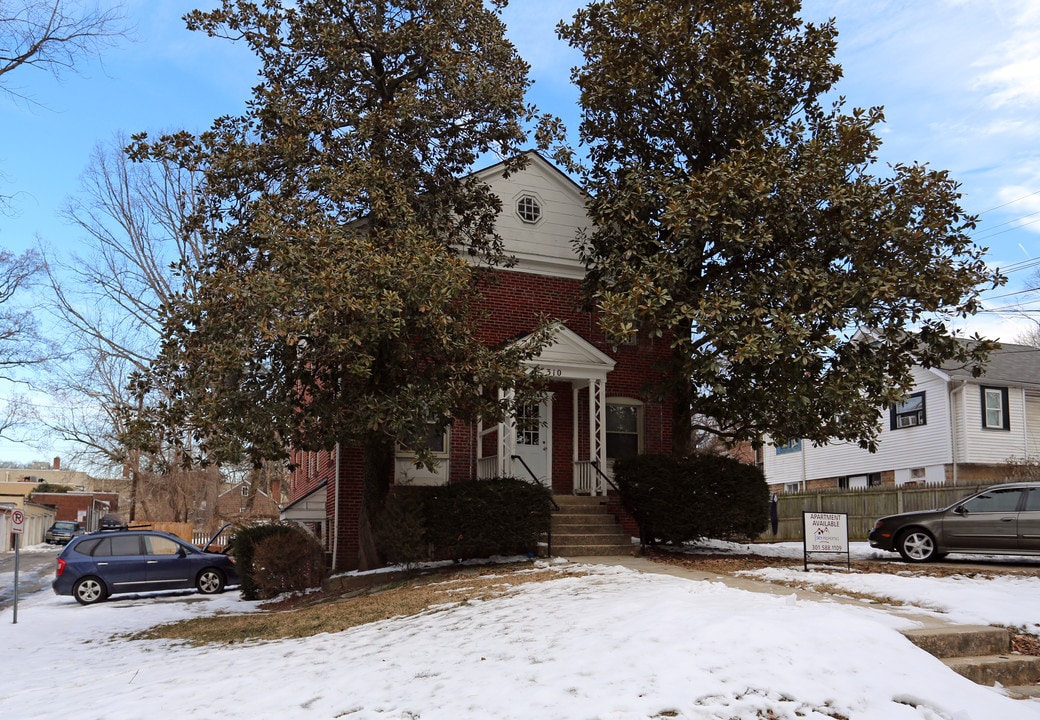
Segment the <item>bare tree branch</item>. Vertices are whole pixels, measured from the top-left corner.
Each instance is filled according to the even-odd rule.
[[[117,5],[106,10],[97,5],[69,0],[30,0],[23,3],[0,1],[0,78],[19,67],[26,66],[46,70],[58,78],[64,72],[74,69],[77,58],[86,55],[96,55],[116,38],[125,34],[123,7]],[[5,85],[0,85],[0,89],[11,92]]]

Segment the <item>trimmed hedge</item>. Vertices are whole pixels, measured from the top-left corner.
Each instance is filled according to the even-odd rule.
[[[300,591],[320,585],[325,574],[324,557],[321,546],[307,531],[292,523],[246,525],[236,527],[232,547],[236,570],[240,578],[240,590],[242,598],[248,600],[267,599],[288,591]]]
[[[614,481],[618,488],[622,504],[639,524],[643,545],[661,542],[678,544],[703,538],[753,538],[765,531],[769,519],[768,487],[760,469],[725,456],[713,455],[697,455],[686,458],[658,455],[644,455],[616,462],[614,469]]]
[[[520,479],[506,477],[436,486],[399,486],[394,488],[377,523],[377,540],[387,563],[406,564],[439,559],[459,560],[492,556],[536,553],[539,538],[550,529],[552,494],[547,488]]]

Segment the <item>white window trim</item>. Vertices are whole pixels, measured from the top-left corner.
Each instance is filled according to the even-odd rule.
[[[517,218],[525,225],[538,225],[545,218],[545,203],[535,192],[525,191],[516,196],[514,200],[514,212]],[[532,203],[537,212],[537,217],[533,219],[528,218],[521,209],[521,205],[524,201],[528,201]]]
[[[645,404],[638,399],[618,396],[605,398],[605,407],[609,409],[611,405],[619,406],[636,407],[636,424],[637,446],[637,454],[643,454],[645,446],[645,429],[644,414]],[[608,466],[612,467],[614,458],[607,457]],[[605,429],[605,435],[611,435],[610,431]]]
[[[420,468],[415,464],[416,452],[399,444],[395,454],[395,467],[394,480],[396,484],[407,485],[442,485],[447,484],[450,476],[449,471],[449,460],[451,448],[451,429],[450,425],[444,428],[442,436],[444,449],[440,451],[431,451],[430,456],[436,460],[436,467],[433,471],[424,467]]]

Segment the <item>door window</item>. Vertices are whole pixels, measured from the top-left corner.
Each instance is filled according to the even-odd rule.
[[[974,498],[963,504],[962,508],[970,513],[1000,513],[1013,512],[1017,510],[1018,502],[1022,492],[1020,489],[1006,489],[989,492]]]
[[[176,555],[180,550],[180,545],[171,539],[159,536],[147,536],[145,540],[149,555]]]
[[[540,444],[540,416],[538,404],[528,404],[517,407],[516,422],[517,444],[533,446]]]

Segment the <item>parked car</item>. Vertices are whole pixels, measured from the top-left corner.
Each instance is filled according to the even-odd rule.
[[[56,572],[52,587],[57,595],[71,595],[80,603],[86,605],[99,602],[114,594],[193,588],[204,594],[220,593],[229,585],[239,584],[232,559],[227,555],[207,552],[208,545],[202,550],[168,533],[150,530],[102,530],[73,538],[58,556]]]
[[[79,522],[71,521],[57,521],[45,532],[45,542],[48,544],[66,544],[74,537],[84,534],[85,530]]]
[[[880,518],[868,536],[871,547],[888,551],[896,551],[908,562],[922,562],[940,559],[949,553],[1040,555],[1040,481],[996,485],[969,496],[944,509],[896,514]]]
[[[113,513],[106,513],[100,520],[98,524],[98,530],[124,530],[128,529],[128,525],[117,515]]]

